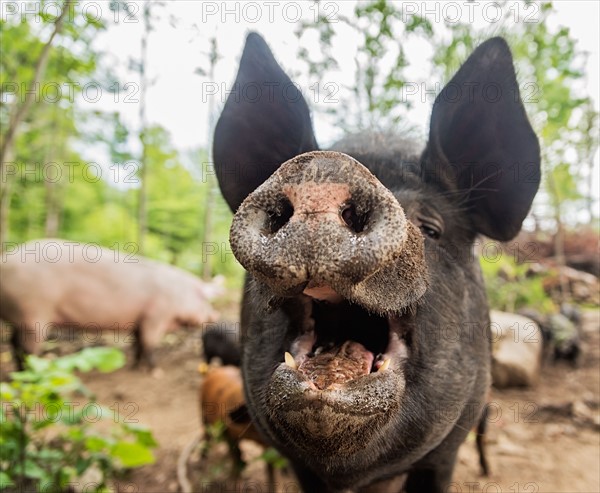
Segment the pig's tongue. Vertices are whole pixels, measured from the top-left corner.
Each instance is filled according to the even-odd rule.
[[[323,390],[340,387],[340,385],[370,373],[373,363],[374,357],[373,353],[369,351],[360,343],[353,341],[347,341],[341,346],[335,347],[330,350],[321,352],[312,357],[306,358],[297,369],[313,382],[318,389]]]

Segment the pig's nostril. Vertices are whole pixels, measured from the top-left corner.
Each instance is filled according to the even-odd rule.
[[[294,208],[287,198],[281,198],[275,208],[267,211],[268,217],[269,218],[267,227],[270,233],[275,233],[288,223],[294,212]]]
[[[350,229],[355,232],[359,233],[363,231],[366,225],[368,218],[368,214],[362,214],[357,211],[355,204],[351,203],[343,206],[340,214],[343,220]]]

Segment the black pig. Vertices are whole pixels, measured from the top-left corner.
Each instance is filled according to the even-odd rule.
[[[540,184],[540,147],[522,105],[509,48],[502,38],[493,38],[480,45],[436,98],[432,111],[429,142],[420,154],[412,143],[391,134],[351,135],[327,151],[319,151],[306,102],[279,66],[260,35],[248,35],[233,93],[229,96],[214,132],[214,159],[222,193],[235,214],[231,231],[232,251],[248,272],[242,310],[242,365],[247,404],[256,426],[292,463],[304,491],[313,493],[339,490],[431,492],[444,492],[451,479],[457,451],[470,429],[478,422],[490,382],[489,314],[478,261],[470,252],[478,233],[503,242],[516,236]]]
[[[230,365],[240,367],[240,349],[235,336],[235,327],[228,326],[212,327],[202,334],[202,341],[203,353],[206,363],[210,363],[215,358],[219,358],[222,365],[226,366]]]

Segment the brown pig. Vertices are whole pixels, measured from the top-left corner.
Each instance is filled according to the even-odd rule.
[[[237,477],[245,466],[239,447],[239,441],[243,439],[253,440],[263,447],[268,446],[254,426],[247,411],[245,402],[241,372],[240,368],[232,365],[211,368],[203,379],[200,388],[200,403],[202,422],[204,426],[206,439],[208,439],[208,427],[222,421],[224,425],[224,436],[228,444],[230,453],[234,463],[234,472]],[[273,465],[268,464],[269,483],[273,484]]]
[[[32,241],[3,251],[0,266],[0,319],[13,325],[12,342],[18,364],[22,365],[23,353],[34,354],[39,350],[40,343],[47,337],[49,327],[58,326],[105,331],[118,335],[133,330],[137,337],[136,365],[143,359],[153,367],[151,349],[157,346],[165,332],[184,326],[196,326],[216,319],[217,314],[207,301],[207,286],[192,274],[172,266],[122,252],[105,249],[96,245],[56,239]]]

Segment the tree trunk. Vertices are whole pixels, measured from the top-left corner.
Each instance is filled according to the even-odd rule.
[[[211,175],[207,173],[207,191],[203,221],[203,225],[202,246],[201,251],[205,251],[204,247],[210,240],[212,236],[212,223],[213,205],[215,201],[215,185]],[[209,163],[213,163],[212,156],[212,147],[209,142],[212,142],[215,124],[215,105],[214,96],[209,96],[208,105],[208,116],[209,120],[208,131],[208,159]],[[209,80],[214,80],[214,70],[218,57],[218,52],[216,38],[212,37],[210,41],[209,64],[209,72],[208,74]],[[212,263],[208,257],[202,265],[202,278],[207,281],[211,279],[212,275]]]
[[[554,252],[555,260],[559,269],[560,293],[560,304],[564,303],[568,294],[568,287],[562,267],[566,266],[564,251],[564,227],[561,214],[561,201],[552,172],[548,172],[548,185],[552,188],[553,204],[554,219],[556,223],[556,231],[553,239],[554,245]]]
[[[587,185],[586,202],[588,213],[588,223],[590,226],[595,224],[596,218],[596,212],[594,206],[594,170],[595,164],[594,159],[598,145],[598,129],[594,124],[597,114],[592,107],[586,112],[586,127],[583,133],[587,165],[588,169],[587,180]]]
[[[557,223],[557,230],[554,237],[555,259],[559,269],[560,293],[560,298],[559,300],[561,304],[566,302],[569,294],[569,287],[562,268],[566,265],[564,250],[564,227],[559,213],[555,215]]]
[[[55,181],[45,179],[46,207],[45,229],[45,237],[50,238],[57,237],[60,223],[60,214],[61,210],[59,197],[60,193],[60,184]]]
[[[205,246],[210,241],[212,229],[212,212],[214,201],[214,189],[212,177],[208,176],[207,181],[207,188],[208,186],[204,208],[202,247],[200,251],[205,251]],[[212,260],[208,256],[202,266],[202,278],[207,281],[211,280],[212,274]]]
[[[147,197],[148,193],[147,188],[147,181],[148,177],[146,144],[144,141],[143,133],[141,136],[142,144],[142,153],[140,163],[140,184],[138,200],[138,250],[140,255],[144,255],[145,242],[145,238],[147,231]]]
[[[4,247],[9,238],[8,234],[10,202],[14,177],[6,174],[6,170],[3,166],[0,170],[1,180],[3,184],[2,188],[0,191],[0,251],[4,250]]]
[[[145,243],[145,237],[147,233],[147,202],[148,192],[147,181],[148,177],[147,148],[144,134],[147,126],[146,113],[147,80],[146,75],[147,53],[148,38],[150,30],[150,2],[146,2],[144,6],[144,30],[141,42],[140,79],[140,108],[139,112],[140,124],[140,132],[139,136],[142,146],[142,152],[140,162],[140,184],[138,202],[138,251],[140,255],[144,255]]]
[[[61,164],[53,162],[57,155],[56,144],[56,140],[51,137],[48,141],[48,150],[45,156],[42,170],[44,179],[46,215],[45,219],[44,234],[46,238],[54,238],[58,236],[61,207],[61,195],[60,191],[61,187],[62,168]],[[55,111],[52,116],[53,123],[52,127],[57,134],[63,130],[60,127],[60,122]],[[59,168],[56,175],[52,175],[52,169],[50,165],[56,164]]]

